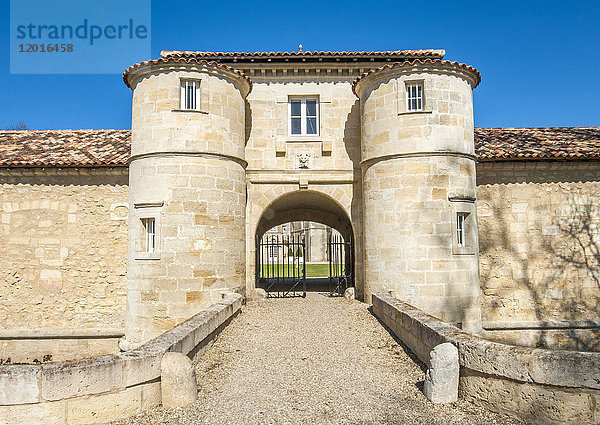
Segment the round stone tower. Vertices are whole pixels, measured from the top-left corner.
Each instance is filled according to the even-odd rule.
[[[462,324],[463,328],[479,330],[480,319],[475,167],[472,91],[480,81],[480,73],[473,68],[454,62],[426,59],[387,65],[364,74],[354,82],[354,91],[360,99],[362,124],[362,150],[365,286],[365,301],[369,302],[373,293],[383,290],[392,290],[395,296],[443,320]]]
[[[187,319],[220,297],[224,291],[241,290],[245,287],[245,205],[246,199],[244,150],[245,146],[245,98],[251,89],[251,82],[241,73],[226,66],[182,56],[165,57],[136,64],[124,72],[124,81],[133,91],[132,136],[129,176],[129,213],[126,335],[120,347],[126,349],[138,346]]]

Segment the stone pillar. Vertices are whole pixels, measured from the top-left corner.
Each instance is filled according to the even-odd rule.
[[[161,392],[162,404],[164,408],[186,407],[195,402],[197,398],[197,389],[195,372],[192,362],[186,355],[176,352],[166,352],[161,361]]]
[[[129,172],[129,229],[127,293],[126,334],[121,349],[128,349],[139,345],[184,321],[217,299],[221,292],[245,289],[245,98],[251,87],[249,80],[241,74],[226,67],[199,61],[190,62],[160,59],[135,65],[126,71],[123,78],[133,91],[132,147]],[[183,111],[180,103],[181,87],[187,81],[195,81],[198,85],[196,110]],[[147,252],[147,219],[155,219],[155,252]]]
[[[466,328],[478,330],[480,323],[477,226],[475,202],[475,163],[473,129],[472,89],[478,84],[480,77],[477,71],[467,66],[440,60],[389,65],[364,75],[355,82],[354,89],[361,101],[364,240],[365,250],[365,300],[369,303],[373,292],[390,289],[397,297],[445,321],[462,324]],[[405,88],[411,84],[421,85],[423,92],[423,111],[408,111]],[[458,213],[464,218],[465,240],[457,240]]]
[[[459,375],[460,374],[459,355],[458,349],[452,343],[443,343],[434,347],[430,354],[429,368],[426,374],[423,391],[427,399],[435,403],[450,403],[458,400]]]

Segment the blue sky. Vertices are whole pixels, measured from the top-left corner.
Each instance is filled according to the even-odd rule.
[[[446,59],[461,61],[475,67],[482,73],[483,82],[474,92],[476,126],[511,127],[572,126],[600,126],[600,1],[485,1],[350,1],[342,2],[314,1],[211,1],[153,0],[152,4],[151,57],[158,57],[161,50],[248,51],[293,51],[301,42],[306,50],[383,50],[441,48],[446,50]],[[0,54],[4,60],[0,62],[0,129],[23,120],[31,129],[106,128],[131,128],[131,91],[123,83],[120,74],[96,75],[10,75],[9,70],[9,0],[1,0],[0,22]]]

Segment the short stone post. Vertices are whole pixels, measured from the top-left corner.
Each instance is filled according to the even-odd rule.
[[[355,289],[354,287],[350,287],[345,290],[344,295],[345,299],[350,300],[354,300],[355,298]]]
[[[197,397],[197,391],[196,380],[193,366],[191,360],[185,355],[181,353],[171,352],[166,352],[161,361],[161,383],[162,403],[164,408],[181,407],[185,407],[193,403]]]
[[[451,343],[438,344],[431,352],[430,357],[430,366],[426,374],[424,385],[424,393],[427,399],[435,403],[448,403],[456,401],[458,397],[459,371],[459,362],[458,349]]]

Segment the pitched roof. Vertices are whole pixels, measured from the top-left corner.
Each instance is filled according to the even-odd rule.
[[[126,166],[130,151],[131,130],[56,130],[26,131],[0,131],[0,167],[83,167]],[[475,128],[475,148],[479,161],[528,160],[600,160],[600,127],[552,127],[550,128]]]
[[[231,62],[234,61],[275,61],[279,60],[286,61],[311,61],[315,60],[320,61],[325,60],[343,61],[348,60],[352,61],[361,59],[364,60],[386,60],[401,61],[420,58],[436,58],[440,59],[444,57],[445,51],[441,49],[418,49],[416,50],[374,51],[330,51],[268,52],[214,52],[192,51],[161,51],[161,57],[197,58],[206,60],[223,61]]]
[[[553,160],[600,159],[600,127],[550,127],[546,128],[475,128],[475,149],[480,161],[521,160]]]
[[[0,131],[0,166],[5,167],[68,167],[121,166],[126,165],[130,152],[130,130],[57,130],[35,131],[24,130],[26,131]]]

